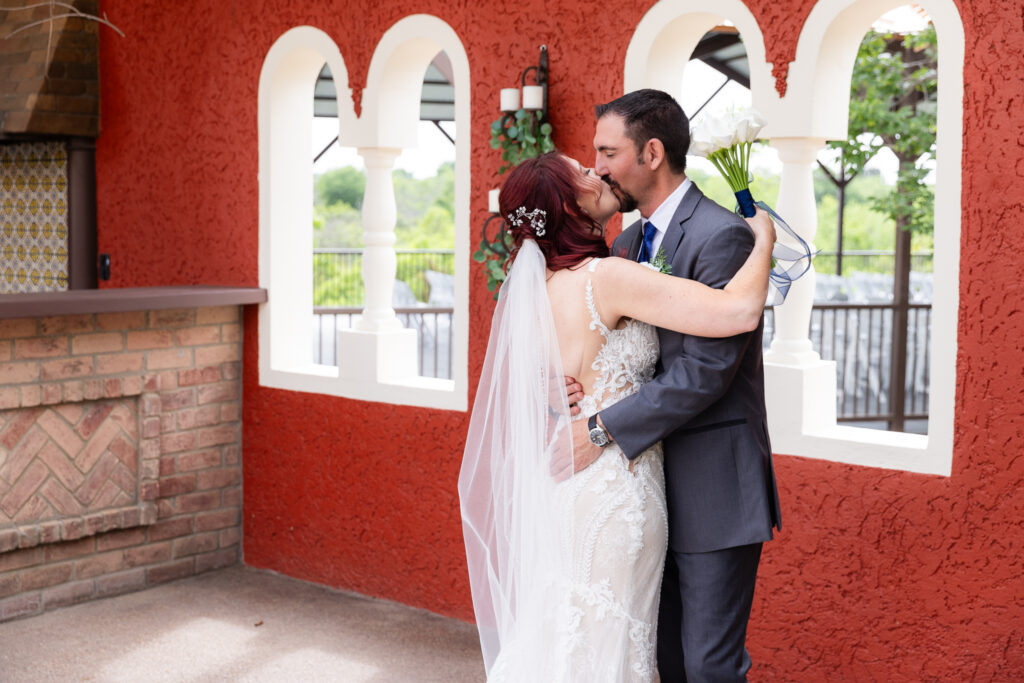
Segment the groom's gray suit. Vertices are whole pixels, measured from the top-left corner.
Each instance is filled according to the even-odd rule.
[[[772,538],[772,528],[780,525],[779,505],[766,423],[762,357],[762,325],[752,332],[723,339],[709,339],[658,329],[661,352],[654,380],[642,387],[637,394],[601,411],[601,420],[628,458],[634,458],[658,440],[663,440],[669,521],[669,550],[659,618],[658,664],[663,681],[742,680],[751,663],[743,646],[762,542]],[[744,220],[705,197],[695,185],[687,190],[665,232],[661,246],[675,274],[718,288],[724,287],[745,261],[754,244],[753,234]],[[643,238],[639,221],[624,231],[614,242],[611,254],[636,259]]]

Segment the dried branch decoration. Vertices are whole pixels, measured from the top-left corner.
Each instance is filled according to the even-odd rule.
[[[29,22],[17,28],[6,35],[4,39],[10,38],[18,33],[39,25],[50,23],[50,37],[52,41],[52,21],[63,18],[79,18],[98,22],[111,28],[124,38],[125,34],[115,25],[107,19],[106,12],[102,17],[84,12],[80,10],[71,4],[57,0],[50,0],[46,2],[40,2],[19,7],[11,7],[0,5],[0,11],[7,11],[11,12],[31,10],[41,7],[49,7],[51,11],[50,16]],[[62,13],[54,14],[56,7],[66,11]]]

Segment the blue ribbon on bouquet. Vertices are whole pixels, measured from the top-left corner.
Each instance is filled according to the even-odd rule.
[[[783,303],[793,282],[803,276],[810,268],[813,255],[809,246],[772,208],[762,201],[754,201],[748,188],[735,193],[739,204],[738,212],[747,218],[755,215],[755,206],[765,210],[777,225],[798,243],[798,249],[778,243],[774,245],[772,255],[774,264],[769,274],[769,295],[765,306],[775,306]]]

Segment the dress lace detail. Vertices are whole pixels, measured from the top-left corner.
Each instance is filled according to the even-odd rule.
[[[594,301],[592,280],[588,278],[586,286],[586,304],[591,317],[590,329],[599,331],[606,340],[593,362],[592,367],[598,374],[590,395],[585,396],[581,404],[583,414],[589,416],[635,392],[637,388],[652,379],[659,352],[659,346],[655,328],[648,324],[629,319],[622,329],[609,330],[601,320]],[[593,259],[588,268],[590,272],[594,271],[600,259]]]
[[[610,444],[595,462],[561,486],[559,502],[572,559],[572,569],[560,604],[556,605],[541,641],[554,649],[556,657],[546,658],[552,668],[543,680],[557,682],[648,683],[654,679],[656,621],[668,528],[661,446],[660,442],[629,463],[616,444]],[[636,392],[639,387],[652,379],[659,349],[655,327],[629,319],[621,329],[609,329],[602,323],[595,304],[592,282],[588,277],[585,302],[591,317],[590,329],[599,331],[605,340],[592,365],[598,374],[591,391],[581,402],[581,420]],[[491,672],[490,681],[521,682],[515,659],[531,656],[513,645],[503,649]],[[595,258],[587,268],[592,274],[599,261]]]

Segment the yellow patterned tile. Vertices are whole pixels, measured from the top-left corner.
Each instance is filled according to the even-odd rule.
[[[0,273],[0,293],[61,290],[67,288],[67,154],[63,142],[0,145]]]

